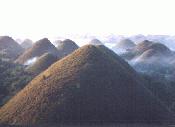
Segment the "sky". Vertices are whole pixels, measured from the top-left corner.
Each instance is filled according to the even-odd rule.
[[[37,39],[43,37],[50,37],[63,36],[69,34],[91,34],[95,35],[116,34],[122,35],[147,34],[164,34],[175,35],[175,6],[175,0],[0,0],[0,35],[8,35],[12,36],[16,38],[28,38]]]

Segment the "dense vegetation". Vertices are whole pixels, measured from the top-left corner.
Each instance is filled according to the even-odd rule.
[[[174,93],[175,89],[175,79],[171,77],[172,76],[167,74],[167,75],[157,72],[154,72],[150,73],[140,73],[147,81],[147,83],[145,85],[151,92],[163,102],[164,102],[165,105],[174,112],[175,112],[175,91]]]
[[[24,71],[24,67],[20,65],[12,63],[13,62],[7,61],[9,62],[0,60],[0,73],[1,71],[0,76],[0,105],[2,105],[8,100],[15,94],[20,90],[32,79],[32,75],[27,72]]]

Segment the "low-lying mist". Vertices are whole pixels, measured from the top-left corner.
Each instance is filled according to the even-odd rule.
[[[24,65],[28,65],[27,66],[31,65],[37,61],[38,57],[34,57],[30,59],[25,62]]]
[[[150,41],[151,40],[147,40],[145,41],[144,41],[137,43],[133,41],[136,45],[133,47],[128,47],[129,43],[126,43],[126,41],[122,41],[118,42],[120,45],[117,44],[112,48],[111,49],[128,62],[137,72],[149,75],[153,75],[156,74],[160,75],[164,77],[168,80],[175,80],[173,77],[175,73],[175,52],[169,48],[169,47],[162,43]],[[124,44],[122,43],[120,42],[124,42]]]

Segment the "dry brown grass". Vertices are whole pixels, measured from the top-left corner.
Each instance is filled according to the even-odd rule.
[[[55,63],[45,71],[32,80],[28,85],[5,105],[0,110],[0,123],[23,124],[49,123],[74,122],[145,122],[166,122],[170,114],[164,106],[143,86],[144,82],[128,64],[118,56],[104,46],[99,46],[85,45],[66,57]]]

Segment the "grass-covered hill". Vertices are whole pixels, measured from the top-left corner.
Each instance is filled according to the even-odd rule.
[[[0,123],[21,124],[55,123],[86,122],[84,123],[99,122],[125,122],[156,123],[166,123],[173,117],[167,108],[144,86],[145,80],[140,77],[126,62],[113,52],[104,46],[99,46],[87,45],[80,48],[64,58],[50,66],[48,69],[36,77],[22,90],[0,109]]]

